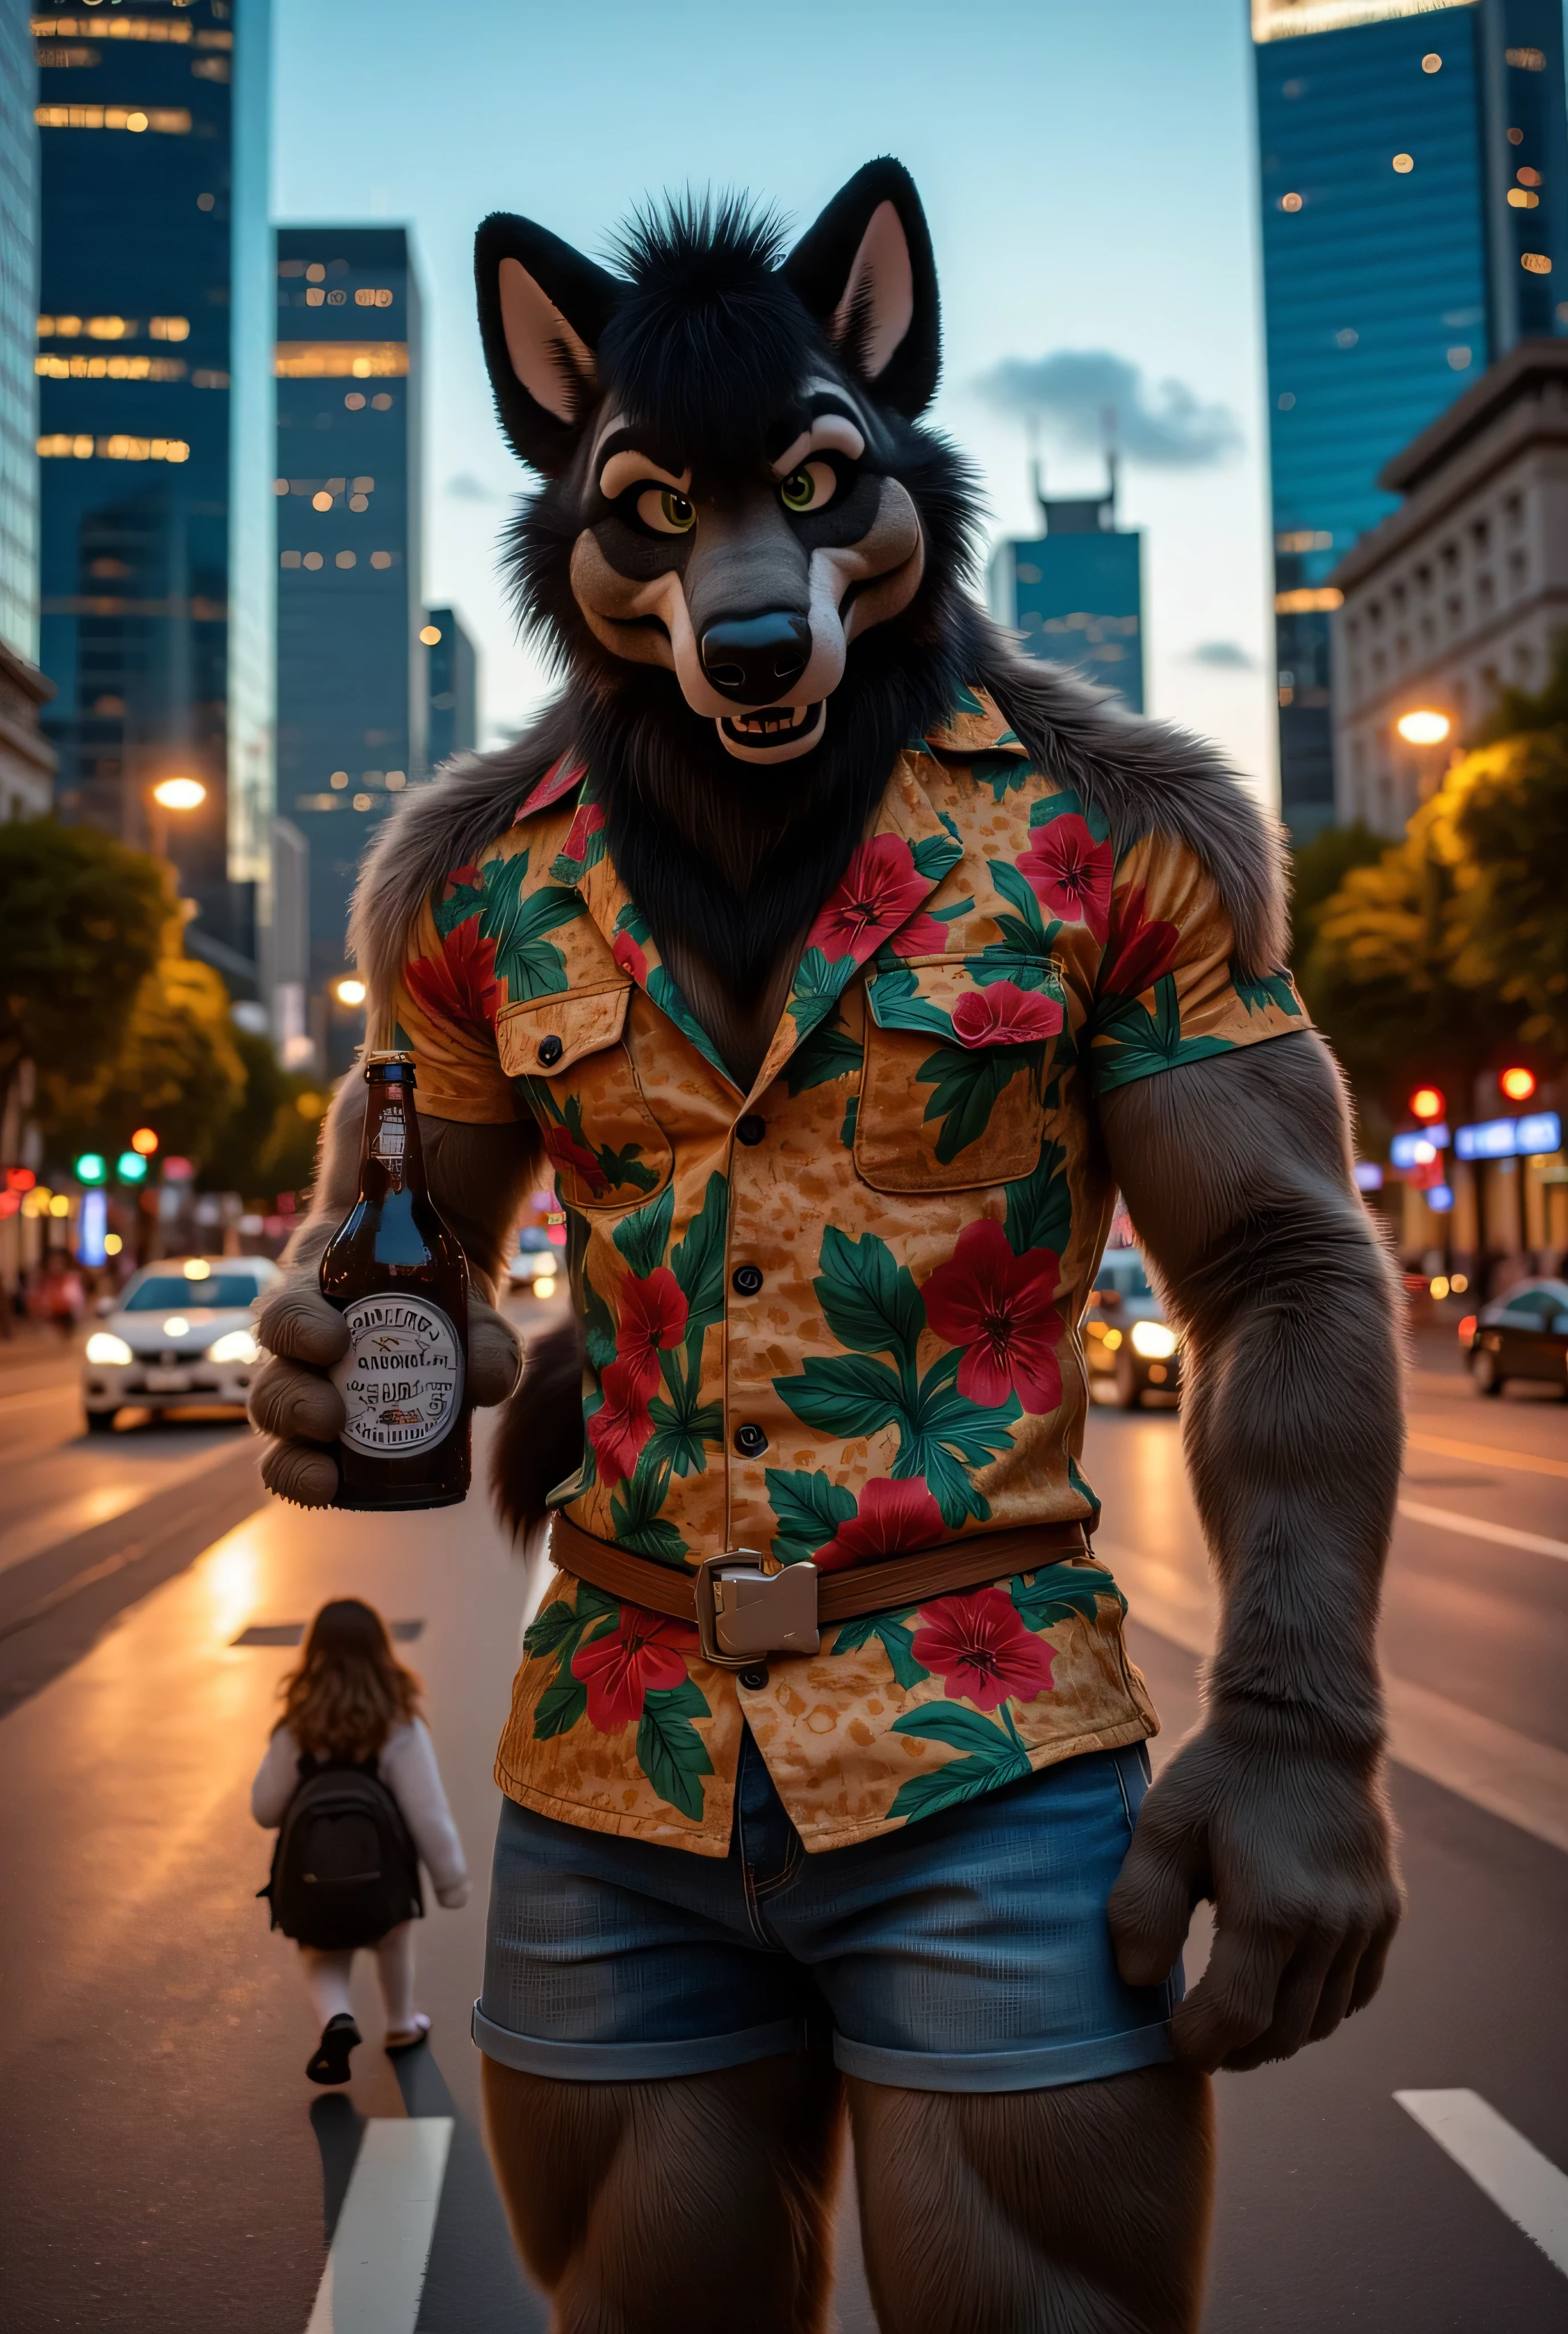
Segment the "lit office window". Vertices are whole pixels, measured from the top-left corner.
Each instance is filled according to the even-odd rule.
[[[370,554],[370,564],[373,569],[381,570],[390,569],[393,563],[393,555],[386,551],[377,551]]]
[[[408,371],[408,347],[405,342],[342,341],[278,341],[274,350],[274,372],[280,379],[406,377]]]
[[[300,568],[302,562],[302,555],[296,549],[282,552],[280,558],[281,568],[294,570]]]
[[[1440,54],[1434,53],[1428,53],[1421,60],[1421,69],[1425,74],[1434,74],[1441,70],[1443,61]]]
[[[40,128],[102,130],[122,130],[139,134],[149,130],[163,134],[188,134],[192,127],[190,112],[185,109],[92,105],[44,105],[34,108],[34,121]]]
[[[34,373],[48,379],[101,379],[167,381],[184,379],[188,370],[183,359],[154,359],[145,356],[85,357],[41,354],[34,359]]]
[[[352,550],[344,550],[335,555],[335,564],[340,570],[352,569],[357,564],[357,555]]]
[[[1415,165],[1413,157],[1406,151],[1396,154],[1392,159],[1392,168],[1397,174],[1407,175],[1413,171]]]
[[[355,304],[361,307],[371,307],[383,308],[392,304],[394,294],[390,288],[371,288],[366,287],[356,290],[354,296]]]
[[[394,401],[390,394],[383,392],[371,397],[370,402],[372,410],[384,412],[391,410]]]
[[[119,39],[178,44],[189,44],[193,29],[188,22],[160,20],[146,16],[119,17],[105,19],[71,15],[54,16],[33,16],[30,26],[34,36],[72,35],[100,40]]]
[[[1284,194],[1280,199],[1280,207],[1283,211],[1294,214],[1302,210],[1303,199],[1300,193],[1292,191]]]
[[[149,335],[151,339],[175,342],[184,342],[188,336],[190,329],[188,319],[181,316],[155,316],[149,320]]]
[[[350,392],[345,395],[344,403],[347,410],[356,411],[364,410],[367,401],[362,392]]]
[[[313,572],[319,571],[323,564],[322,554],[313,551],[305,555],[303,564],[305,568]]]
[[[1549,256],[1543,254],[1527,252],[1521,255],[1521,265],[1525,271],[1537,275],[1544,275],[1552,273],[1552,262]]]

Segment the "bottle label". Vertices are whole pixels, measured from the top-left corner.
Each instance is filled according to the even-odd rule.
[[[343,1313],[350,1333],[350,1349],[330,1374],[344,1402],[347,1417],[341,1439],[356,1452],[372,1455],[409,1455],[429,1448],[448,1433],[461,1403],[464,1379],[464,1354],[456,1326],[442,1309],[421,1299],[381,1294],[351,1302]]]
[[[373,1146],[373,1155],[386,1163],[401,1165],[406,1151],[406,1123],[400,1112],[388,1110],[383,1112],[377,1128]]]

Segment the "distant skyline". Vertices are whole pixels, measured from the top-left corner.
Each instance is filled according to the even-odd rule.
[[[933,0],[803,0],[782,20],[707,0],[652,11],[619,0],[570,12],[524,0],[474,0],[455,14],[393,0],[341,0],[332,11],[276,0],[275,217],[409,224],[427,297],[427,600],[456,606],[483,656],[486,743],[521,725],[549,688],[538,658],[516,643],[496,564],[508,501],[527,483],[495,428],[473,313],[472,233],[489,209],[524,212],[597,257],[634,205],[682,186],[745,187],[803,229],[842,183],[875,153],[896,152],[913,171],[932,225],[944,302],[944,382],[931,416],[977,465],[995,535],[1037,535],[1024,425],[976,386],[999,366],[1077,352],[1137,367],[1154,404],[1227,409],[1240,443],[1203,467],[1156,467],[1127,449],[1119,503],[1122,524],[1144,527],[1150,709],[1214,737],[1269,800],[1276,786],[1250,40],[1244,0],[975,0],[962,11]],[[1095,491],[1103,465],[1069,418],[1043,444],[1051,491]]]

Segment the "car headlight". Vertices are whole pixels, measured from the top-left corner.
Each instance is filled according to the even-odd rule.
[[[207,1359],[217,1365],[253,1365],[259,1359],[259,1347],[250,1330],[240,1329],[227,1333],[216,1340],[207,1350]]]
[[[1151,1360],[1166,1360],[1176,1352],[1178,1341],[1176,1334],[1165,1324],[1150,1320],[1140,1320],[1133,1326],[1130,1334],[1132,1347],[1141,1357]]]
[[[134,1358],[132,1350],[125,1341],[112,1333],[101,1331],[93,1334],[87,1342],[85,1352],[87,1363],[97,1365],[123,1365],[130,1364]]]

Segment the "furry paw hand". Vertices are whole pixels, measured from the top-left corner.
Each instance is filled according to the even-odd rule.
[[[507,1400],[516,1387],[522,1370],[522,1348],[518,1333],[504,1316],[489,1306],[471,1295],[468,1310],[467,1383],[471,1399],[476,1407],[492,1407]]]
[[[263,1461],[262,1476],[268,1490],[287,1501],[307,1507],[331,1506],[338,1490],[339,1471],[333,1456],[321,1446],[335,1442],[344,1421],[343,1403],[326,1373],[347,1349],[348,1335],[341,1315],[323,1298],[313,1275],[292,1278],[264,1308],[257,1322],[257,1339],[274,1355],[255,1379],[248,1409],[253,1424],[274,1440]]]
[[[1402,1907],[1388,1812],[1377,1766],[1323,1751],[1233,1742],[1212,1722],[1183,1748],[1149,1793],[1108,1910],[1111,1937],[1122,1979],[1137,1987],[1161,1983],[1176,1962],[1197,1900],[1210,1896],[1216,1906],[1216,1937],[1207,1972],[1171,2019],[1171,2040],[1178,2059],[1203,2069],[1250,2069],[1323,2038],[1375,1995]]]

